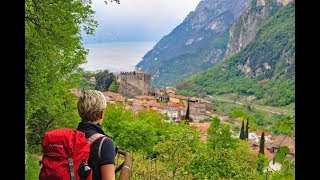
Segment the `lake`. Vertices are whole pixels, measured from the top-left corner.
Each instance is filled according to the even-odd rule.
[[[156,42],[146,41],[148,42],[112,42],[108,43],[90,44],[85,44],[84,47],[89,50],[89,54],[87,56],[87,63],[80,66],[86,71],[92,71],[103,70],[107,69],[111,72],[129,71],[133,71],[135,69],[135,65],[139,63],[142,59],[142,58],[148,51],[152,49]]]

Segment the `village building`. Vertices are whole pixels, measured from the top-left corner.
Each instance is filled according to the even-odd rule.
[[[259,153],[260,147],[260,143],[258,142],[248,141],[249,145],[251,151],[257,154]],[[274,158],[274,154],[270,152],[269,152],[267,148],[264,148],[264,154],[268,159],[268,161],[270,161]]]
[[[195,113],[206,115],[206,106],[204,104],[198,103],[194,103],[192,104],[191,104],[189,108],[190,108],[190,113],[194,114]]]
[[[192,112],[194,113],[190,113],[190,117],[193,123],[194,122],[199,122],[201,120],[206,120],[207,118],[206,114],[205,114],[198,112]]]
[[[157,101],[156,97],[147,95],[143,95],[139,96],[136,96],[135,100],[136,99],[135,103],[138,104],[143,105],[149,103],[156,103]]]
[[[197,103],[206,105],[205,106],[206,111],[212,112],[213,106],[212,107],[212,102],[204,99],[195,97],[192,97],[188,99],[189,103],[192,104]]]
[[[102,93],[105,97],[107,101],[108,102],[114,104],[118,102],[123,103],[125,103],[125,96],[124,98],[121,94],[109,91],[104,91],[106,92],[102,92]]]
[[[293,138],[289,136],[285,135],[278,135],[280,136],[271,137],[268,142],[266,140],[264,147],[265,145],[264,153],[265,155],[268,159],[268,167],[266,167],[264,171],[267,171],[267,169],[272,171],[276,171],[281,169],[282,165],[281,163],[275,161],[276,154],[278,149],[281,147],[287,146],[289,148],[290,152],[286,154],[285,159],[289,160],[294,166],[295,158],[295,143]],[[250,150],[257,153],[259,152],[260,142],[258,142],[250,140],[249,143]],[[256,132],[253,133],[256,134],[257,137],[260,131]]]
[[[262,133],[262,131],[261,130],[257,130],[254,132],[249,132],[248,135],[248,140],[254,142],[260,142],[261,137]],[[269,131],[265,131],[264,134],[265,142],[267,142],[271,140],[271,133]]]
[[[175,89],[176,88],[170,87],[166,87],[165,89],[165,93],[169,95],[172,94],[176,94]]]
[[[147,110],[153,110],[159,112],[161,107],[165,105],[162,105],[162,104],[152,101],[147,103],[146,104],[145,106]]]
[[[156,91],[155,90],[155,95],[157,99],[158,102],[162,102],[166,103],[169,102],[169,96],[170,95],[166,94],[165,90],[161,89]]]
[[[162,114],[164,114],[168,116],[171,122],[172,121],[173,121],[177,119],[181,116],[180,111],[180,109],[176,107],[168,106],[166,106],[162,108]]]
[[[167,95],[169,96],[169,102],[182,104],[182,105],[186,106],[187,104],[187,100],[188,102],[189,97],[187,97],[180,95],[172,94]]]
[[[228,121],[230,117],[228,113],[214,111],[212,114],[212,117],[217,117],[223,122],[228,122]]]
[[[277,135],[279,136],[274,136],[270,141],[271,143],[267,146],[266,146],[269,151],[275,153],[279,147],[287,146],[288,147],[290,151],[289,154],[291,154],[294,158],[295,152],[295,142],[293,138],[287,135]]]

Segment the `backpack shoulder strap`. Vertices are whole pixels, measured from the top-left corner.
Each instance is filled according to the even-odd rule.
[[[104,141],[108,136],[100,133],[96,133],[92,135],[87,139],[87,141],[90,145],[97,141],[98,139],[102,138],[102,140],[100,142],[98,152],[98,156],[100,160],[101,156],[101,148]]]
[[[92,144],[99,139],[103,137],[105,137],[105,135],[98,133],[96,133],[92,135],[88,138],[87,137],[87,142],[91,145]]]
[[[98,156],[100,160],[101,158],[101,148],[104,141],[107,137],[108,136],[104,136],[100,142],[98,152]]]

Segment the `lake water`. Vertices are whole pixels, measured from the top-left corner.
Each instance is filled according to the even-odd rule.
[[[139,63],[142,59],[142,58],[148,51],[152,49],[156,42],[151,42],[112,42],[108,43],[90,44],[85,44],[84,47],[89,50],[89,54],[87,56],[87,63],[80,66],[86,71],[92,71],[103,70],[107,69],[111,72],[129,71],[133,71],[135,69],[135,65]]]

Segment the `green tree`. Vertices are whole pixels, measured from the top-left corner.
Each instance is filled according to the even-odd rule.
[[[75,128],[79,120],[76,107],[76,97],[68,90],[75,87],[80,83],[82,70],[79,66],[85,63],[88,50],[84,48],[81,42],[82,36],[82,32],[91,35],[98,24],[94,19],[94,12],[91,8],[91,1],[77,0],[65,0],[61,1],[41,0],[26,0],[25,3],[25,122],[26,156],[27,160],[26,165],[26,177],[37,177],[39,173],[34,163],[35,158],[30,153],[41,150],[41,137],[45,131],[55,128],[64,127]]]
[[[221,120],[217,117],[213,117],[212,120],[207,132],[207,143],[210,148],[214,150],[218,148],[231,148],[235,146],[235,142],[237,142],[231,136],[232,134],[230,130],[230,125],[228,124],[221,124]]]
[[[71,0],[52,2],[48,0],[36,1],[26,0],[25,5],[25,90],[26,119],[28,123],[30,118],[37,110],[45,108],[49,114],[54,114],[61,113],[64,103],[65,96],[69,94],[62,93],[75,85],[75,78],[74,74],[78,69],[80,64],[86,63],[85,55],[89,52],[81,45],[81,30],[88,34],[92,33],[97,24],[93,17],[94,12],[91,8],[91,1],[71,1]]]
[[[231,113],[231,118],[234,119],[238,117],[242,117],[245,118],[247,116],[245,111],[242,109],[236,108],[238,109],[234,109]]]
[[[115,77],[113,74],[114,73],[108,72],[110,71],[106,69],[106,70],[98,72],[96,75],[96,84],[95,89],[103,92],[108,90],[112,82],[114,81]]]
[[[115,80],[110,84],[109,91],[113,92],[118,93],[119,83],[115,82],[117,81]]]
[[[188,101],[187,108],[185,118],[185,123],[188,124],[189,124],[190,108],[189,110],[189,103]]]
[[[83,91],[90,89],[94,89],[95,85],[95,82],[90,82],[90,79],[91,77],[95,77],[95,74],[91,72],[86,72],[81,69],[79,71],[80,76],[79,78],[79,82],[77,86],[77,88]]]
[[[259,153],[264,154],[264,149],[265,139],[265,135],[263,130],[260,141],[260,146]]]
[[[257,167],[257,163],[256,156],[252,154],[248,148],[247,143],[242,141],[237,141],[237,145],[233,148],[217,148],[215,151],[211,148],[201,148],[201,145],[197,150],[196,155],[191,159],[186,167],[189,173],[194,177],[189,179],[257,179],[256,169]]]
[[[244,127],[244,121],[243,119],[240,131],[240,136],[238,137],[242,140],[246,139],[245,138]]]
[[[195,152],[198,146],[199,140],[197,130],[186,126],[179,125],[171,129],[172,131],[165,140],[161,141],[154,146],[154,151],[160,154],[159,160],[165,163],[164,169],[167,173],[168,178],[175,179],[180,176],[186,172],[185,166],[189,163],[192,158],[197,155]]]
[[[276,171],[270,174],[270,179],[278,180],[278,179],[295,180],[295,169],[293,165],[292,165],[290,161],[286,160],[284,160],[280,170],[278,171]]]
[[[263,154],[259,153],[258,155],[257,162],[257,171],[261,174],[263,174],[263,171],[266,166],[268,166],[268,158]]]
[[[275,160],[275,161],[280,163],[282,164],[285,159],[286,154],[290,152],[290,149],[286,146],[281,146],[283,147],[279,147],[276,153]]]
[[[246,127],[244,137],[246,139],[248,139],[249,127],[249,118],[247,118]]]
[[[275,131],[276,129],[278,133],[289,135],[291,136],[294,135],[295,124],[294,119],[293,117],[287,116],[285,117],[283,117],[274,127]]]

